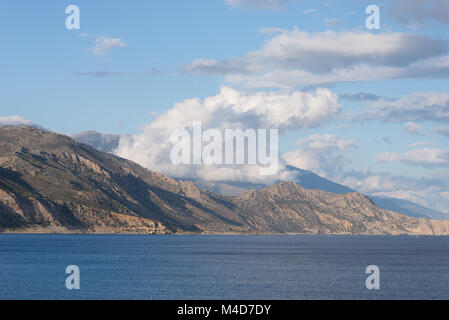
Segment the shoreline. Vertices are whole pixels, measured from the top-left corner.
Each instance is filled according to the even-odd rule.
[[[75,232],[71,232],[67,231],[63,232],[55,232],[40,230],[16,231],[9,230],[5,231],[0,231],[0,235],[120,235],[135,235],[158,236],[255,236],[294,236],[298,235],[313,236],[355,236],[376,237],[380,236],[399,237],[449,237],[449,235],[416,234],[369,234],[365,233],[361,234],[357,233],[271,233],[267,232],[243,233],[212,233],[214,232],[206,233],[150,233],[128,232],[85,232],[81,231]]]

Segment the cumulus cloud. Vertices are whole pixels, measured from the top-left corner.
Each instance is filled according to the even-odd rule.
[[[167,128],[171,129],[189,127],[194,120],[198,120],[212,128],[221,128],[238,127],[243,129],[248,128],[277,128],[282,132],[301,129],[317,127],[337,117],[341,110],[337,95],[326,89],[319,89],[307,92],[295,91],[291,93],[265,92],[246,93],[224,86],[217,95],[202,100],[198,99],[190,99],[180,103],[175,103],[174,107],[151,123],[152,127],[163,129]]]
[[[392,9],[390,13],[391,16],[403,24],[414,27],[428,21],[436,21],[440,23],[449,25],[449,2],[446,0],[428,0],[424,1],[420,0],[391,0],[392,4]]]
[[[313,134],[297,141],[297,145],[301,148],[284,154],[283,155],[283,159],[289,164],[299,168],[312,171],[330,179],[335,179],[343,171],[344,167],[348,162],[348,159],[344,156],[343,151],[356,146],[355,142],[352,140],[345,140],[335,135],[327,134]]]
[[[267,92],[246,93],[224,86],[217,95],[202,99],[190,99],[174,104],[173,108],[152,120],[139,134],[121,139],[116,154],[134,161],[152,170],[158,171],[175,177],[188,178],[239,180],[257,182],[264,179],[280,179],[283,173],[282,167],[277,176],[269,177],[260,176],[257,167],[251,166],[182,165],[172,165],[170,159],[170,151],[173,145],[168,138],[175,129],[191,128],[193,121],[201,121],[203,131],[210,128],[222,131],[226,129],[279,129],[280,134],[293,130],[303,129],[321,126],[339,115],[341,108],[337,96],[327,89],[319,89],[309,92],[296,91],[291,93]]]
[[[280,10],[284,8],[284,5],[291,1],[292,0],[226,0],[226,3],[232,7],[242,8],[249,9],[261,9],[276,10]]]
[[[429,93],[413,93],[396,100],[390,100],[380,99],[376,101],[370,101],[367,105],[369,110],[355,118],[367,120],[380,120],[386,122],[397,123],[410,121],[411,122],[433,121],[440,122],[449,122],[449,93],[435,92],[431,92]],[[416,130],[416,125],[414,127]]]
[[[98,35],[96,36],[95,45],[92,47],[87,49],[97,56],[103,56],[107,54],[110,49],[114,48],[118,48],[128,46],[123,41],[121,38],[114,38],[104,35]]]
[[[375,159],[380,162],[397,163],[402,163],[410,165],[419,166],[427,168],[438,167],[449,167],[449,150],[445,150],[436,148],[425,148],[423,149],[419,149],[411,150],[401,154],[394,152],[389,152],[378,154]]]
[[[221,61],[210,59],[198,59],[185,67],[186,72],[198,74],[220,74],[225,75],[228,82],[235,84],[244,84],[250,87],[288,87],[325,84],[339,82],[365,81],[389,78],[449,77],[449,59],[446,55],[448,47],[445,41],[433,39],[425,36],[398,32],[376,33],[361,31],[343,32],[328,31],[311,33],[295,28],[291,31],[282,30],[280,34],[274,36],[266,42],[262,49],[250,52],[243,56]]]

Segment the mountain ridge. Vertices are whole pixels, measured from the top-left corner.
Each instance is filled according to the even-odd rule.
[[[410,201],[396,198],[368,195],[375,203],[378,207],[388,210],[407,215],[411,217],[420,217],[441,220],[445,220],[449,219],[449,214],[428,208]],[[311,171],[302,169],[289,165],[285,167],[295,176],[292,181],[308,189],[317,190],[321,190],[333,193],[342,194],[358,191],[341,184],[331,181],[318,175]],[[260,183],[255,183],[240,181],[208,181],[197,179],[190,179],[202,188],[220,194],[229,196],[241,194],[251,189],[262,189],[270,185]],[[78,141],[89,145],[101,151],[112,153],[114,149],[118,146],[121,135],[105,134],[90,130],[71,136]]]
[[[334,194],[316,190],[308,190],[292,182],[279,183],[261,190],[252,190],[240,196],[224,196],[199,188],[191,181],[177,180],[156,172],[150,171],[131,161],[95,149],[68,137],[36,128],[24,127],[2,127],[0,132],[0,229],[4,232],[72,232],[105,233],[243,233],[251,234],[266,233],[390,234],[449,235],[449,222],[412,218],[376,207],[370,198],[358,193]]]

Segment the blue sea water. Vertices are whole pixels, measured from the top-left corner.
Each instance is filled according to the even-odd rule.
[[[296,235],[249,236],[193,235],[30,235],[0,234],[0,299],[449,299],[449,237],[420,237]],[[65,270],[68,265],[77,265],[80,270],[80,290],[67,290],[65,284],[66,276]],[[377,265],[380,269],[380,290],[367,290],[365,285],[367,265]]]

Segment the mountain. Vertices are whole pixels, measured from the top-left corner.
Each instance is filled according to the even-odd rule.
[[[307,189],[313,189],[320,190],[332,193],[341,194],[351,193],[356,191],[346,186],[333,182],[318,175],[310,171],[300,169],[293,166],[286,166],[290,171],[296,174],[294,180],[294,182],[302,186]]]
[[[406,200],[388,197],[384,197],[369,195],[369,198],[379,207],[383,209],[407,215],[411,217],[435,219],[436,220],[449,220],[449,215]],[[307,189],[316,189],[338,194],[343,194],[357,191],[350,188],[323,178],[310,171],[302,170],[292,166],[286,166],[291,171],[297,173],[295,177],[294,182]]]
[[[320,190],[332,193],[341,194],[356,192],[356,191],[348,187],[335,183],[320,176],[310,171],[297,168],[293,166],[287,166],[288,170],[294,173],[294,177],[291,182],[294,182],[304,188],[312,190]],[[267,187],[267,184],[246,182],[242,181],[208,181],[197,179],[191,180],[199,186],[210,191],[221,194],[231,196],[235,196],[240,195],[252,189],[256,189],[259,190]],[[281,181],[277,181],[279,184]]]
[[[420,218],[427,218],[437,220],[449,220],[449,215],[420,205],[406,200],[386,197],[382,197],[369,195],[369,198],[380,208],[413,217]],[[350,188],[333,182],[321,177],[310,171],[303,170],[289,165],[288,169],[296,173],[292,181],[306,189],[313,190],[319,190],[337,194],[344,194],[351,193],[356,191]],[[191,180],[201,188],[217,193],[230,196],[238,196],[252,189],[260,190],[265,188],[269,185],[235,181],[206,181],[205,180]]]
[[[370,196],[374,203],[381,208],[414,217],[424,217],[437,220],[444,220],[449,219],[449,215],[420,205],[409,201],[395,198],[374,196]],[[316,174],[311,171],[305,170],[289,165],[287,169],[295,175],[292,181],[307,189],[314,190],[320,190],[332,193],[341,194],[351,193],[357,191],[345,186],[331,181]],[[208,181],[197,179],[191,180],[201,188],[220,194],[230,196],[235,196],[240,195],[252,189],[260,190],[267,187],[267,184],[258,183],[253,183],[242,181]],[[82,143],[88,144],[92,147],[104,152],[112,152],[118,145],[121,135],[103,134],[93,131],[86,131],[73,136],[73,138]]]
[[[437,220],[444,220],[449,219],[449,215],[420,205],[409,201],[395,198],[374,196],[370,196],[374,203],[381,208],[414,217],[425,217]],[[341,194],[351,193],[357,191],[345,186],[331,181],[316,174],[311,171],[305,170],[289,165],[287,169],[295,175],[292,181],[307,189],[314,190],[320,190],[332,193]],[[260,190],[267,187],[267,184],[246,182],[242,181],[209,181],[194,179],[193,182],[201,188],[223,195],[234,196],[240,195],[252,189]],[[95,131],[86,131],[73,136],[73,138],[82,143],[88,144],[92,147],[105,152],[112,152],[118,145],[120,135],[102,134]]]
[[[430,234],[439,235],[446,234],[449,230],[449,221],[439,221],[413,218],[379,208],[367,197],[359,193],[335,194],[317,190],[307,190],[292,182],[287,182],[274,185],[259,191],[251,191],[241,196],[234,198],[234,202],[250,224],[257,224],[257,228],[265,231],[288,232],[316,233],[355,234]]]
[[[89,145],[94,148],[101,151],[110,153],[111,152],[118,147],[121,135],[113,134],[105,134],[99,133],[95,131],[86,131],[73,135],[72,137],[79,142]]]
[[[399,199],[386,197],[370,196],[374,203],[381,208],[392,211],[407,215],[412,217],[423,218],[421,217],[428,218],[438,220],[449,220],[449,215],[445,213],[440,212],[406,200]]]
[[[335,194],[317,190],[308,190],[292,182],[282,183],[259,190],[252,190],[239,196],[224,196],[200,189],[191,181],[176,180],[166,176],[146,169],[128,160],[96,150],[69,137],[30,127],[2,127],[0,131],[0,227],[3,231],[34,232],[164,233],[308,233],[369,234],[412,234],[449,235],[449,221],[437,221],[413,218],[378,208],[370,199],[360,193]]]
[[[229,209],[231,205],[222,198],[197,189],[191,182],[178,181],[157,173],[149,171],[130,161],[97,150],[87,145],[79,143],[68,137],[29,127],[2,127],[0,131],[0,226],[4,228],[35,228],[58,232],[78,230],[89,232],[141,232],[146,233],[222,231],[243,231],[247,229],[222,217],[214,212],[225,212],[228,217],[238,221],[238,217]],[[207,207],[192,198],[188,194],[194,194],[197,199],[206,198]]]

